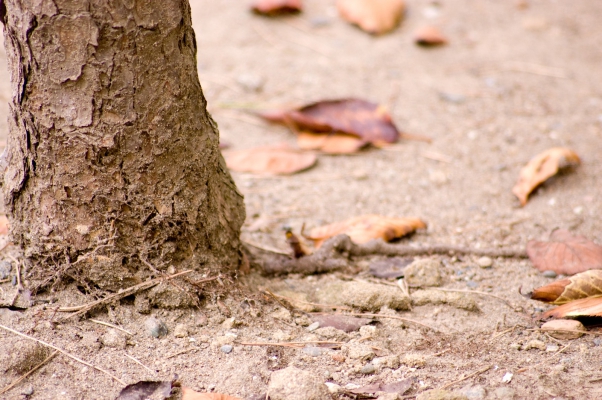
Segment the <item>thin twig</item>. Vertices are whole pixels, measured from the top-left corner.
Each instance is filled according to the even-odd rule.
[[[344,315],[364,317],[384,318],[389,319],[395,319],[411,323],[427,328],[436,332],[438,332],[438,330],[430,326],[414,320],[394,315],[381,314],[363,313],[342,313],[338,315]],[[311,313],[318,315],[334,315],[331,313]]]
[[[454,289],[436,288],[437,287],[431,289],[447,292],[469,293],[492,297],[502,301],[503,302],[509,307],[513,309],[515,309],[514,308],[510,302],[503,298],[494,294],[489,293],[480,291],[472,290],[458,289]]]
[[[520,326],[516,325],[512,327],[496,334],[496,335],[491,338],[491,340],[494,340],[512,331],[518,327]]]
[[[146,369],[153,374],[155,374],[158,372],[154,371],[142,363],[137,359],[135,357],[131,356],[126,353],[124,353],[126,357],[130,358],[132,360]]]
[[[78,306],[66,307],[60,307],[57,311],[64,312],[75,312],[63,318],[65,320],[84,313],[99,305],[131,295],[139,291],[147,289],[163,282],[188,273],[193,272],[193,270],[189,270],[181,272],[169,276],[156,278],[152,280],[133,286],[122,291],[90,303]]]
[[[11,279],[9,278],[4,279],[0,280],[0,284],[3,283],[9,282]]]
[[[55,356],[59,353],[58,349],[57,351],[55,351],[40,363],[33,368],[25,374],[20,377],[16,380],[1,390],[0,391],[0,395],[5,393],[17,385],[44,365],[48,362]]]
[[[74,360],[99,371],[103,373],[125,386],[126,384],[125,382],[103,369],[87,362],[69,353],[62,349],[51,344],[38,339],[0,324],[0,328],[1,328],[27,339],[35,341],[41,344],[51,348]]]
[[[470,378],[481,374],[487,371],[492,368],[492,364],[488,366],[475,372],[455,381],[449,383],[439,388],[439,390],[443,390],[448,388],[456,384],[466,380]]]
[[[130,332],[113,324],[106,322],[98,320],[93,319],[89,319],[89,321],[102,325],[110,327],[121,331],[131,336],[133,336],[133,333]]]

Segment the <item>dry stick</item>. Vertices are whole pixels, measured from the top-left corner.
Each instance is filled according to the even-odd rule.
[[[132,360],[140,365],[144,368],[148,370],[150,372],[154,374],[156,374],[156,371],[154,371],[148,367],[132,356],[131,356],[126,353],[124,353],[126,357],[130,358]]]
[[[455,381],[449,383],[439,388],[439,390],[443,390],[448,388],[456,384],[466,380],[470,378],[481,374],[487,371],[493,367],[494,366],[490,365],[488,366],[475,372]]]
[[[193,270],[188,270],[165,277],[156,278],[152,280],[145,282],[139,284],[123,290],[123,291],[84,305],[68,307],[60,307],[57,311],[64,312],[75,312],[63,318],[65,320],[84,313],[98,305],[126,297],[139,291],[147,289],[160,283],[188,273],[193,272]]]
[[[498,333],[490,339],[492,340],[497,339],[497,338],[502,336],[512,331],[518,327],[520,327],[517,325],[510,328]]]
[[[133,333],[130,332],[126,330],[115,325],[111,324],[107,322],[102,321],[93,319],[89,319],[89,321],[102,325],[110,327],[121,331],[129,335],[133,336]]]
[[[40,363],[33,368],[28,372],[1,390],[0,391],[0,395],[5,393],[17,385],[44,365],[60,352],[58,351],[59,350],[55,351]]]
[[[105,374],[123,385],[127,384],[121,380],[102,368],[95,366],[69,353],[62,349],[51,344],[38,339],[0,324],[0,328],[4,329],[15,334],[23,337],[27,339],[35,341],[41,344],[51,348],[65,355],[70,358],[87,366],[97,370]]]
[[[499,296],[490,293],[479,291],[473,290],[453,289],[437,288],[433,288],[431,289],[447,292],[469,293],[492,297],[502,301],[503,302],[509,307],[513,309],[515,308],[510,304],[510,302],[503,298]]]
[[[3,283],[9,282],[11,279],[9,278],[4,279],[0,280],[0,284]]]

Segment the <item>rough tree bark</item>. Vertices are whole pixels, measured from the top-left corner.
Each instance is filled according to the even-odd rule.
[[[207,111],[196,68],[196,46],[188,0],[5,0],[3,19],[6,46],[12,82],[12,99],[3,190],[10,219],[13,242],[21,247],[34,275],[42,281],[66,275],[113,291],[147,278],[153,267],[164,270],[171,266],[181,269],[234,271],[241,261],[239,234],[244,218],[244,205],[218,149],[218,129]]]

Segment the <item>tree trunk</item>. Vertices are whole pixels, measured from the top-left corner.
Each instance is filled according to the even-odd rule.
[[[4,32],[12,83],[12,99],[3,190],[10,219],[13,242],[22,248],[35,279],[43,283],[65,276],[106,289],[115,290],[147,278],[154,268],[161,270],[192,268],[200,272],[236,270],[241,260],[239,234],[244,218],[243,200],[226,168],[218,147],[219,138],[216,124],[208,113],[196,70],[196,46],[188,0],[5,0]]]

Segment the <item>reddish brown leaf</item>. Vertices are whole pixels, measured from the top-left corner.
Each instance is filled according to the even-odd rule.
[[[399,238],[413,232],[417,229],[425,229],[426,225],[423,221],[417,218],[392,218],[375,215],[365,215],[313,229],[307,238],[314,241],[314,246],[319,247],[328,238],[341,234],[347,234],[353,242],[360,244],[365,243],[371,240],[380,238],[386,241],[390,241],[394,239]]]
[[[528,197],[534,189],[551,177],[557,174],[559,170],[580,164],[580,159],[578,155],[569,149],[563,148],[551,148],[538,155],[528,162],[526,166],[521,169],[518,182],[511,191],[516,195],[523,206],[527,203]]]
[[[531,261],[536,268],[541,271],[552,270],[559,274],[571,275],[593,269],[602,269],[602,247],[582,236],[574,236],[566,230],[559,229],[552,232],[549,242],[543,242],[532,240],[527,243],[527,253]]]
[[[403,16],[405,11],[405,2],[402,0],[337,0],[337,7],[342,18],[351,23],[357,25],[365,31],[374,34],[383,34],[395,28]]]
[[[349,154],[357,152],[368,143],[355,136],[337,133],[328,134],[305,132],[300,132],[297,137],[297,143],[299,147],[304,150],[317,150],[329,154]]]
[[[297,13],[302,11],[302,0],[256,0],[252,2],[251,8],[255,13],[272,16],[277,15],[284,14]]]
[[[554,282],[548,285],[535,289],[531,295],[531,299],[547,302],[560,305],[576,300],[589,297],[602,296],[602,270],[590,270],[577,274],[572,277]]]
[[[268,146],[266,147],[260,147],[243,150],[231,150],[223,152],[228,167],[234,171],[245,172],[273,174],[286,175],[302,171],[311,167],[316,163],[317,159],[316,155],[289,148],[288,146]]]
[[[341,133],[356,136],[366,142],[377,144],[382,142],[393,143],[399,139],[400,133],[393,123],[390,115],[385,107],[360,99],[323,100],[291,111],[270,111],[259,113],[260,116],[272,122],[284,123],[297,131],[308,131],[316,133]]]
[[[6,215],[0,215],[0,235],[4,235],[8,234],[9,230],[9,223],[8,219]]]
[[[447,38],[441,33],[439,29],[433,26],[424,26],[415,31],[414,36],[414,40],[418,45],[427,46],[435,46],[447,44],[448,42]]]
[[[602,317],[602,297],[598,296],[599,297],[590,297],[570,302],[543,313],[540,319],[555,318],[557,319],[562,318],[596,317]]]

